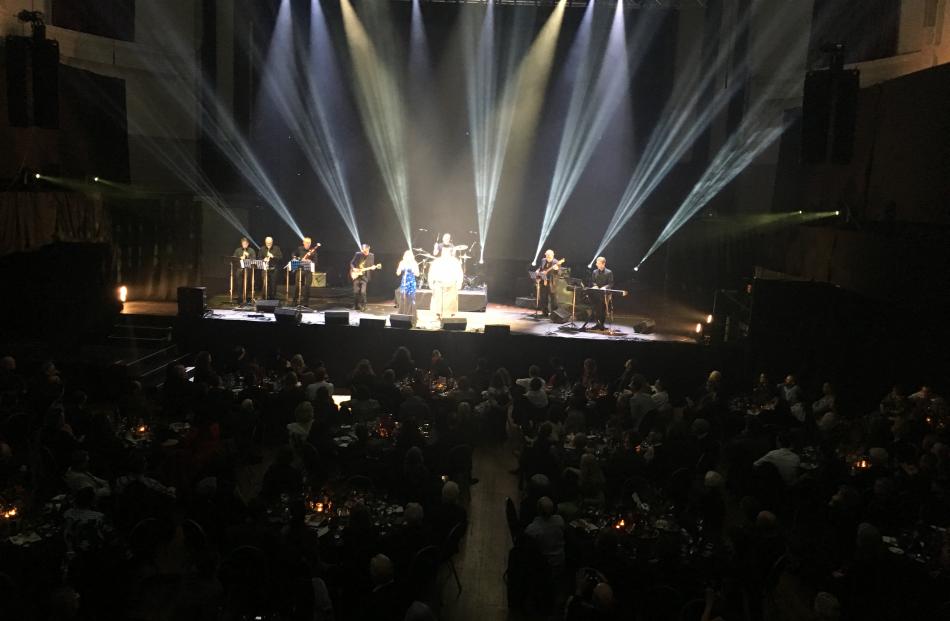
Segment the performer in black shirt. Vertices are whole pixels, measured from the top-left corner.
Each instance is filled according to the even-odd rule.
[[[437,241],[434,246],[433,254],[436,258],[442,256],[444,251],[449,255],[454,255],[455,247],[451,240],[451,233],[445,233],[442,237],[441,242]]]
[[[601,293],[594,291],[589,291],[588,295],[592,305],[592,317],[596,322],[595,329],[600,330],[605,329],[605,324],[607,313],[607,305],[610,299],[611,293]],[[603,256],[596,259],[596,266],[591,275],[591,287],[602,289],[612,289],[614,285],[614,277],[612,271],[606,268],[606,260]]]
[[[351,275],[353,279],[354,309],[358,311],[365,310],[367,301],[367,289],[371,276],[371,269],[375,260],[374,254],[370,252],[371,248],[369,244],[363,243],[361,249],[354,256],[350,263]]]
[[[251,268],[247,267],[241,268],[237,265],[235,265],[239,279],[242,285],[241,304],[246,304],[250,303],[254,293],[250,288],[251,280]],[[237,259],[247,259],[252,260],[257,258],[257,254],[255,249],[250,247],[250,240],[246,237],[241,237],[239,248],[236,248],[232,256]]]
[[[308,306],[313,275],[313,267],[316,262],[316,250],[322,245],[319,243],[313,244],[311,237],[303,237],[300,245],[294,251],[293,258],[300,260],[300,267],[292,272],[291,277],[293,283],[296,290],[295,295],[295,299],[298,305]]]
[[[542,315],[548,316],[549,312],[553,313],[558,307],[556,295],[556,290],[560,267],[563,262],[555,259],[555,252],[549,248],[546,252],[536,273],[536,277],[539,285],[539,304]]]
[[[275,245],[273,237],[267,236],[264,241],[264,245],[261,249],[261,259],[268,261],[267,274],[267,285],[265,293],[265,299],[276,299],[277,275],[277,269],[282,257],[282,252],[279,246]]]

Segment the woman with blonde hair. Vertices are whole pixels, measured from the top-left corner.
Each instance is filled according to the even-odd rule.
[[[412,316],[414,322],[416,315],[415,299],[416,295],[417,278],[419,271],[419,267],[411,250],[404,251],[402,259],[396,269],[396,275],[401,277],[398,298],[397,302],[399,313]]]

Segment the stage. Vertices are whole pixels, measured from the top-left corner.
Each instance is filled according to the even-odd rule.
[[[556,323],[527,309],[505,304],[487,303],[485,312],[459,312],[454,317],[466,319],[464,332],[483,333],[486,325],[506,325],[513,334],[565,339],[601,341],[629,341],[695,343],[694,335],[690,329],[694,324],[680,317],[680,309],[670,310],[666,307],[641,300],[641,305],[618,305],[618,311],[604,331],[593,330],[593,323],[583,330],[583,321]],[[301,311],[301,323],[307,325],[326,325],[326,311],[349,311],[348,324],[359,327],[361,319],[386,319],[386,328],[390,329],[388,317],[397,312],[393,299],[371,301],[364,312],[353,311],[347,304],[351,299],[350,290],[345,288],[326,288],[312,294],[310,307]],[[204,317],[228,322],[277,323],[274,314],[232,304],[226,296],[215,296],[208,300],[208,313]],[[173,302],[130,301],[125,304],[123,314],[168,316],[177,314],[177,305]],[[418,310],[415,331],[439,331],[443,329],[435,313],[428,310]],[[655,323],[655,328],[648,333],[638,333],[633,326],[651,321]],[[282,303],[281,308],[295,308]]]

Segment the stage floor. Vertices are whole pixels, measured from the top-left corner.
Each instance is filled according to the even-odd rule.
[[[695,339],[680,322],[665,321],[665,317],[656,313],[644,314],[627,312],[617,313],[606,331],[595,331],[591,326],[586,330],[579,330],[583,322],[577,322],[577,329],[571,329],[543,318],[535,318],[532,311],[509,305],[489,303],[486,312],[460,312],[455,316],[467,319],[466,332],[482,333],[486,324],[509,325],[511,333],[574,339],[694,343]],[[348,310],[350,325],[357,326],[361,318],[386,318],[397,311],[392,300],[370,302],[365,312],[356,312],[345,305],[346,298],[330,294],[312,301],[312,312],[302,312],[302,324],[325,324],[324,313],[329,310]],[[274,323],[274,315],[236,308],[225,299],[216,298],[209,301],[209,317],[220,320],[259,323]],[[175,315],[178,309],[175,302],[141,302],[131,301],[126,303],[123,313],[142,315]],[[417,330],[436,331],[442,329],[434,311],[423,310],[418,312]],[[656,321],[656,332],[649,334],[637,334],[632,326],[648,318]],[[671,328],[671,324],[680,329]]]

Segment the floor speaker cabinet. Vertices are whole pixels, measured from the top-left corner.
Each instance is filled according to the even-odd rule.
[[[441,319],[441,326],[443,330],[458,331],[465,331],[467,326],[467,319],[463,317],[446,317]]]
[[[390,326],[394,328],[411,329],[414,325],[414,319],[412,315],[400,314],[391,314],[389,317]]]
[[[386,320],[382,318],[375,318],[361,317],[358,325],[362,328],[374,328],[379,329],[384,328],[386,324]]]
[[[562,324],[570,321],[571,316],[571,312],[569,308],[562,306],[560,306],[550,314],[550,318],[553,323]]]
[[[506,324],[486,324],[484,328],[484,333],[486,336],[501,337],[505,337],[510,335],[510,326]]]
[[[515,306],[519,308],[532,309],[536,307],[536,297],[516,297],[515,302]]]
[[[327,325],[349,325],[349,311],[326,311],[324,315],[325,323]]]
[[[275,312],[278,308],[279,304],[279,300],[270,300],[262,299],[256,301],[255,306],[256,312],[260,313],[264,313],[275,314]]]
[[[279,308],[274,311],[275,318],[277,323],[283,325],[299,325],[301,322],[302,314],[299,310],[292,308]]]
[[[178,316],[184,318],[199,318],[203,316],[206,310],[206,289],[203,287],[178,287],[177,292],[178,312]]]
[[[642,334],[652,334],[655,330],[656,325],[654,320],[647,318],[634,324],[633,328],[635,333]]]

